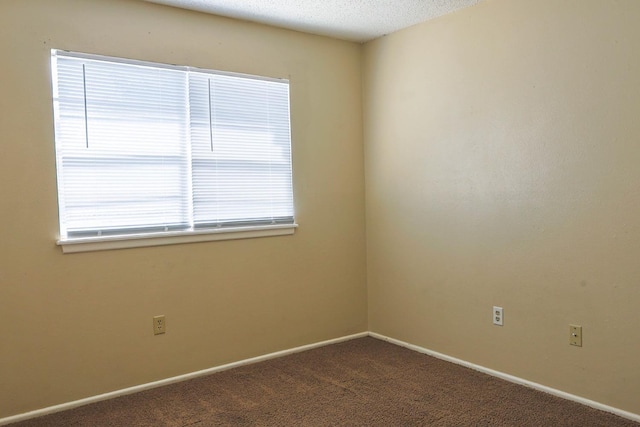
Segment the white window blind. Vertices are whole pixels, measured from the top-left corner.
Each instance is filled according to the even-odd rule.
[[[61,240],[88,237],[260,226],[294,224],[289,119],[289,86],[287,81],[221,73],[191,68],[148,63],[52,50],[52,67]]]

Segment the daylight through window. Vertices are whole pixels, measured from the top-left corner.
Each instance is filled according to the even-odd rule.
[[[288,81],[112,58],[52,50],[52,72],[61,241],[163,233],[188,233],[294,225]]]

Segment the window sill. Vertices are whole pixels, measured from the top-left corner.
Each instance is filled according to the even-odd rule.
[[[288,224],[284,225],[277,225],[254,227],[244,227],[183,232],[169,232],[120,236],[95,237],[64,240],[58,240],[57,245],[61,246],[63,253],[72,253],[144,247],[213,241],[255,238],[286,235],[294,234],[297,224]]]

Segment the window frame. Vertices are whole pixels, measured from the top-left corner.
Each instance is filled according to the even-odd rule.
[[[190,231],[159,232],[155,233],[136,234],[78,238],[63,240],[58,239],[56,243],[62,248],[63,253],[89,252],[94,251],[132,248],[215,241],[293,235],[298,226],[297,222],[292,224],[269,225],[256,227],[239,227]]]
[[[258,222],[219,227],[201,228],[194,227],[182,230],[170,230],[139,233],[113,234],[106,234],[102,235],[62,237],[62,231],[67,228],[62,215],[61,198],[65,197],[60,188],[60,176],[58,171],[57,194],[60,234],[55,244],[61,247],[63,253],[69,253],[155,246],[199,242],[289,235],[293,235],[298,225],[295,218],[295,200],[293,196],[293,185],[291,181],[291,209],[294,209],[290,218],[292,222],[281,223],[275,222],[268,224]],[[285,81],[289,84],[288,79],[282,79],[191,67],[174,65],[69,51],[58,49],[51,49],[50,75],[52,86],[55,125],[54,132],[56,148],[58,143],[58,137],[59,115],[58,111],[56,85],[57,78],[54,59],[58,54],[68,57],[91,60],[100,60],[109,62],[200,73],[279,82]],[[292,157],[289,161],[291,176],[293,182],[293,164]],[[56,154],[56,169],[61,168],[58,154]],[[192,141],[188,140],[187,150],[191,150]],[[195,178],[189,175],[190,187]],[[191,201],[194,196],[192,191],[188,196]],[[291,124],[288,131],[291,132]]]

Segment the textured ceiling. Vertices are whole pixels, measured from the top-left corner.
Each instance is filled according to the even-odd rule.
[[[146,0],[146,1],[272,25],[310,33],[324,35],[356,42],[364,42],[477,3],[481,0]]]

